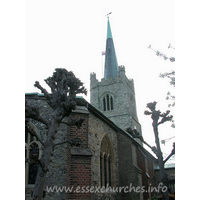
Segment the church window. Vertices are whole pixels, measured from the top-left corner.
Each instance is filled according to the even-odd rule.
[[[107,184],[107,162],[106,153],[104,156],[104,185],[106,188]]]
[[[25,134],[25,161],[26,159],[25,166],[25,185],[31,184],[35,184],[38,169],[38,165],[39,165],[37,161],[40,157],[41,151],[41,144],[38,142],[36,137],[31,135],[30,133],[26,131]],[[37,135],[39,132],[36,127],[32,123],[28,122],[29,123],[28,128],[35,132]]]
[[[102,164],[103,160],[102,157],[102,153],[100,153],[100,169],[102,169]],[[103,185],[102,180],[103,182],[103,178],[102,175],[103,177],[102,170],[100,170],[100,175],[101,183],[101,187]]]
[[[114,109],[113,102],[113,97],[111,95],[107,94],[103,97],[103,111],[107,111],[112,110]]]
[[[110,110],[110,99],[108,93],[107,96],[107,110]]]
[[[103,101],[103,110],[106,111],[106,100],[104,96]]]
[[[38,167],[38,162],[36,161],[39,157],[39,148],[37,143],[33,142],[30,147],[29,154],[29,159],[31,159],[29,166],[28,182],[28,184],[34,184],[36,179]]]
[[[110,98],[111,110],[113,110],[113,97],[111,96]]]
[[[108,162],[108,166],[109,180],[109,184],[111,187],[111,159],[109,155]]]
[[[100,162],[100,179],[101,187],[105,186],[106,188],[107,184],[109,186],[114,186],[114,161],[114,150],[111,142],[108,136],[109,135],[105,135],[102,140],[101,145]]]

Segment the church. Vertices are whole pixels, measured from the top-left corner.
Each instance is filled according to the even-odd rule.
[[[137,130],[138,135],[142,136],[142,129],[138,119],[136,105],[134,84],[133,79],[127,78],[124,66],[118,66],[117,58],[109,19],[108,17],[107,28],[107,35],[105,57],[105,61],[104,78],[98,81],[95,73],[90,73],[90,103],[80,96],[76,98],[77,107],[69,117],[72,119],[80,117],[85,120],[79,130],[75,125],[68,127],[62,123],[58,130],[56,138],[58,142],[67,139],[80,138],[82,142],[80,146],[76,147],[65,144],[55,147],[53,153],[46,179],[45,195],[44,199],[53,200],[75,199],[80,200],[145,200],[149,199],[152,195],[148,188],[156,183],[154,172],[154,167],[156,159],[153,155],[144,148],[142,141],[133,137],[126,129]],[[26,161],[26,176],[25,185],[26,199],[30,200],[37,172],[37,164],[32,165]],[[33,137],[29,133],[25,133],[25,155],[27,159],[34,153],[40,158],[42,150],[41,144]],[[28,93],[24,96],[29,103],[40,105],[41,114],[45,116],[51,116],[49,107],[42,94],[34,93]],[[42,141],[42,136],[45,132],[45,127],[38,122],[30,121],[29,126],[36,131]]]

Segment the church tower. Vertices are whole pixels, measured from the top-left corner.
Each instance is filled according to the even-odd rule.
[[[100,82],[96,79],[96,74],[91,72],[90,77],[90,103],[99,110],[117,125],[124,130],[129,127],[133,129],[137,128],[137,129],[141,134],[141,126],[138,120],[136,108],[135,93],[134,84],[133,79],[129,79],[126,77],[125,66],[118,66],[118,64],[112,34],[109,19],[108,17],[107,28],[106,51],[105,56],[104,78],[102,78]]]

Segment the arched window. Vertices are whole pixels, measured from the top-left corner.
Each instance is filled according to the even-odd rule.
[[[103,111],[106,111],[106,98],[104,96],[103,101]]]
[[[100,161],[100,179],[101,187],[105,186],[106,187],[107,185],[112,187],[115,185],[114,166],[114,151],[113,146],[108,136],[109,135],[105,135],[102,140],[101,144]]]
[[[101,151],[100,154],[100,179],[101,183],[100,183],[102,187],[103,183],[103,176],[102,178],[103,174],[102,166],[103,160],[103,156]]]
[[[29,163],[28,181],[28,184],[34,184],[36,179],[38,168],[38,164],[37,159],[39,159],[39,147],[37,143],[36,142],[32,142],[29,147],[29,159],[31,159]]]
[[[36,137],[33,136],[28,132],[26,130],[25,135],[25,161],[26,159],[25,168],[25,185],[31,184],[35,184],[36,176],[37,176],[38,164],[37,160],[40,158],[41,152],[41,144],[37,141]],[[28,128],[32,130],[39,135],[39,132],[35,125],[34,125],[30,122],[28,122]]]
[[[110,187],[111,185],[111,159],[109,155],[108,162],[108,170],[109,178],[108,176],[109,180],[108,180]]]
[[[104,186],[107,186],[107,158],[105,153],[104,156]]]
[[[103,97],[103,111],[107,111],[112,110],[114,109],[113,102],[113,97],[111,95],[107,94]]]
[[[110,100],[111,111],[112,109],[113,111],[113,97],[111,95]]]
[[[110,110],[110,97],[107,93],[106,97],[107,103],[107,110]]]

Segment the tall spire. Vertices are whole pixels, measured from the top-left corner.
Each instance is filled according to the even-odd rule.
[[[105,64],[104,73],[104,77],[106,81],[108,78],[112,78],[114,79],[118,74],[118,64],[113,41],[112,34],[110,26],[109,18],[108,16],[107,29],[107,34],[106,49]]]

